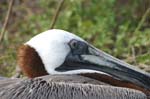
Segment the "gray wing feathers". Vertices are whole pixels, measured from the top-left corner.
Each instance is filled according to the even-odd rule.
[[[64,76],[69,79],[70,79],[69,81],[65,80],[64,82],[59,80],[60,76],[56,76],[53,78],[48,78],[51,76],[45,76],[45,77],[33,79],[29,79],[19,80],[15,83],[7,85],[5,85],[5,87],[0,88],[0,99],[146,99],[146,95],[143,93],[139,91],[126,88],[115,87],[108,85],[97,85],[90,83],[83,83],[87,80],[91,80],[89,79],[84,77],[80,77],[80,80],[75,82],[74,84],[73,80],[74,82],[73,78],[79,78],[76,76]],[[54,78],[56,79],[58,80],[54,81]],[[95,82],[94,79],[93,81]],[[91,81],[92,83],[92,80]]]

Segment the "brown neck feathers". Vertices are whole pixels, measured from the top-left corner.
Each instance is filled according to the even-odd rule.
[[[147,95],[150,95],[150,90],[147,90],[143,88],[132,83],[119,80],[116,79],[110,76],[104,74],[92,73],[93,74],[89,73],[84,73],[86,74],[80,74],[80,75],[91,78],[104,82],[114,86],[122,87],[134,89],[139,90],[143,92]]]
[[[44,65],[40,57],[36,51],[34,50],[36,49],[29,47],[31,46],[26,45],[22,45],[19,49],[18,54],[18,64],[21,69],[25,75],[26,75],[31,78],[37,77],[40,76],[46,75],[48,74],[45,69],[44,66]]]

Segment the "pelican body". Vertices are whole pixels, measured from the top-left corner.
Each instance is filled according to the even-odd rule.
[[[7,79],[1,80],[0,85],[0,99],[147,99],[147,96],[143,93],[140,91],[127,88],[115,87],[108,84],[102,83],[104,82],[99,81],[89,78],[77,75],[46,75],[48,76],[43,76],[30,79]]]

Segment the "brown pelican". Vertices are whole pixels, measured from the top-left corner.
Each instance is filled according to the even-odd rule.
[[[84,85],[81,81],[81,86],[83,86],[83,89],[88,90],[85,88],[96,88],[97,89],[92,91],[96,94],[93,95],[99,96],[104,95],[108,96],[112,93],[118,93],[114,91],[117,90],[123,90],[127,92],[127,89],[123,88],[118,88],[119,87],[120,87],[132,88],[132,92],[135,91],[140,90],[137,92],[143,91],[141,93],[146,95],[149,96],[150,94],[150,74],[140,70],[118,59],[117,59],[110,55],[100,50],[99,50],[88,43],[81,38],[73,34],[63,30],[53,29],[44,32],[34,37],[30,40],[20,47],[18,55],[18,63],[23,72],[29,77],[32,78],[49,74],[55,75],[54,74],[64,75],[69,74],[76,74],[84,76],[89,77],[96,80],[105,82],[111,85],[118,86],[117,88],[111,86],[110,90],[112,88],[116,88],[116,89],[111,90],[111,92],[110,92],[108,87],[103,89],[107,89],[107,94],[103,93],[95,93],[97,92],[101,92],[97,90],[101,90],[102,86],[94,85]],[[79,89],[80,85],[76,85],[79,87],[74,86],[74,84],[70,86],[70,83],[65,83],[67,87],[68,86],[74,89]],[[20,83],[27,82],[31,82],[35,83],[32,87],[34,88],[37,81],[35,78],[34,80],[24,81],[24,80]],[[75,94],[79,93],[83,93],[84,92],[78,90]],[[110,99],[110,97],[104,97],[101,99]],[[41,82],[44,86],[46,80],[45,80]],[[19,89],[20,87],[15,86]],[[77,80],[81,80],[79,79],[74,79]],[[60,86],[62,85],[59,82]],[[58,88],[57,92],[60,89]],[[1,89],[3,90],[3,86]],[[90,94],[85,93],[88,95]],[[50,85],[51,87],[51,82]],[[65,89],[68,90],[70,89]],[[144,95],[139,95],[142,96]]]

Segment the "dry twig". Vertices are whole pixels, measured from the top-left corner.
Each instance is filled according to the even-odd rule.
[[[2,42],[5,35],[5,33],[8,23],[10,17],[10,13],[11,14],[14,1],[15,0],[10,0],[8,8],[7,15],[6,15],[4,23],[2,29],[0,36],[0,44]]]
[[[143,24],[150,13],[150,8],[148,8],[142,17],[142,18],[134,32],[135,33],[140,29]]]
[[[61,12],[61,7],[63,6],[64,0],[61,0],[58,6],[55,14],[52,19],[52,21],[50,27],[52,29],[53,29],[59,15],[60,10]]]
[[[134,64],[137,64],[136,59],[135,49],[132,45],[131,49],[132,51],[132,56]]]

